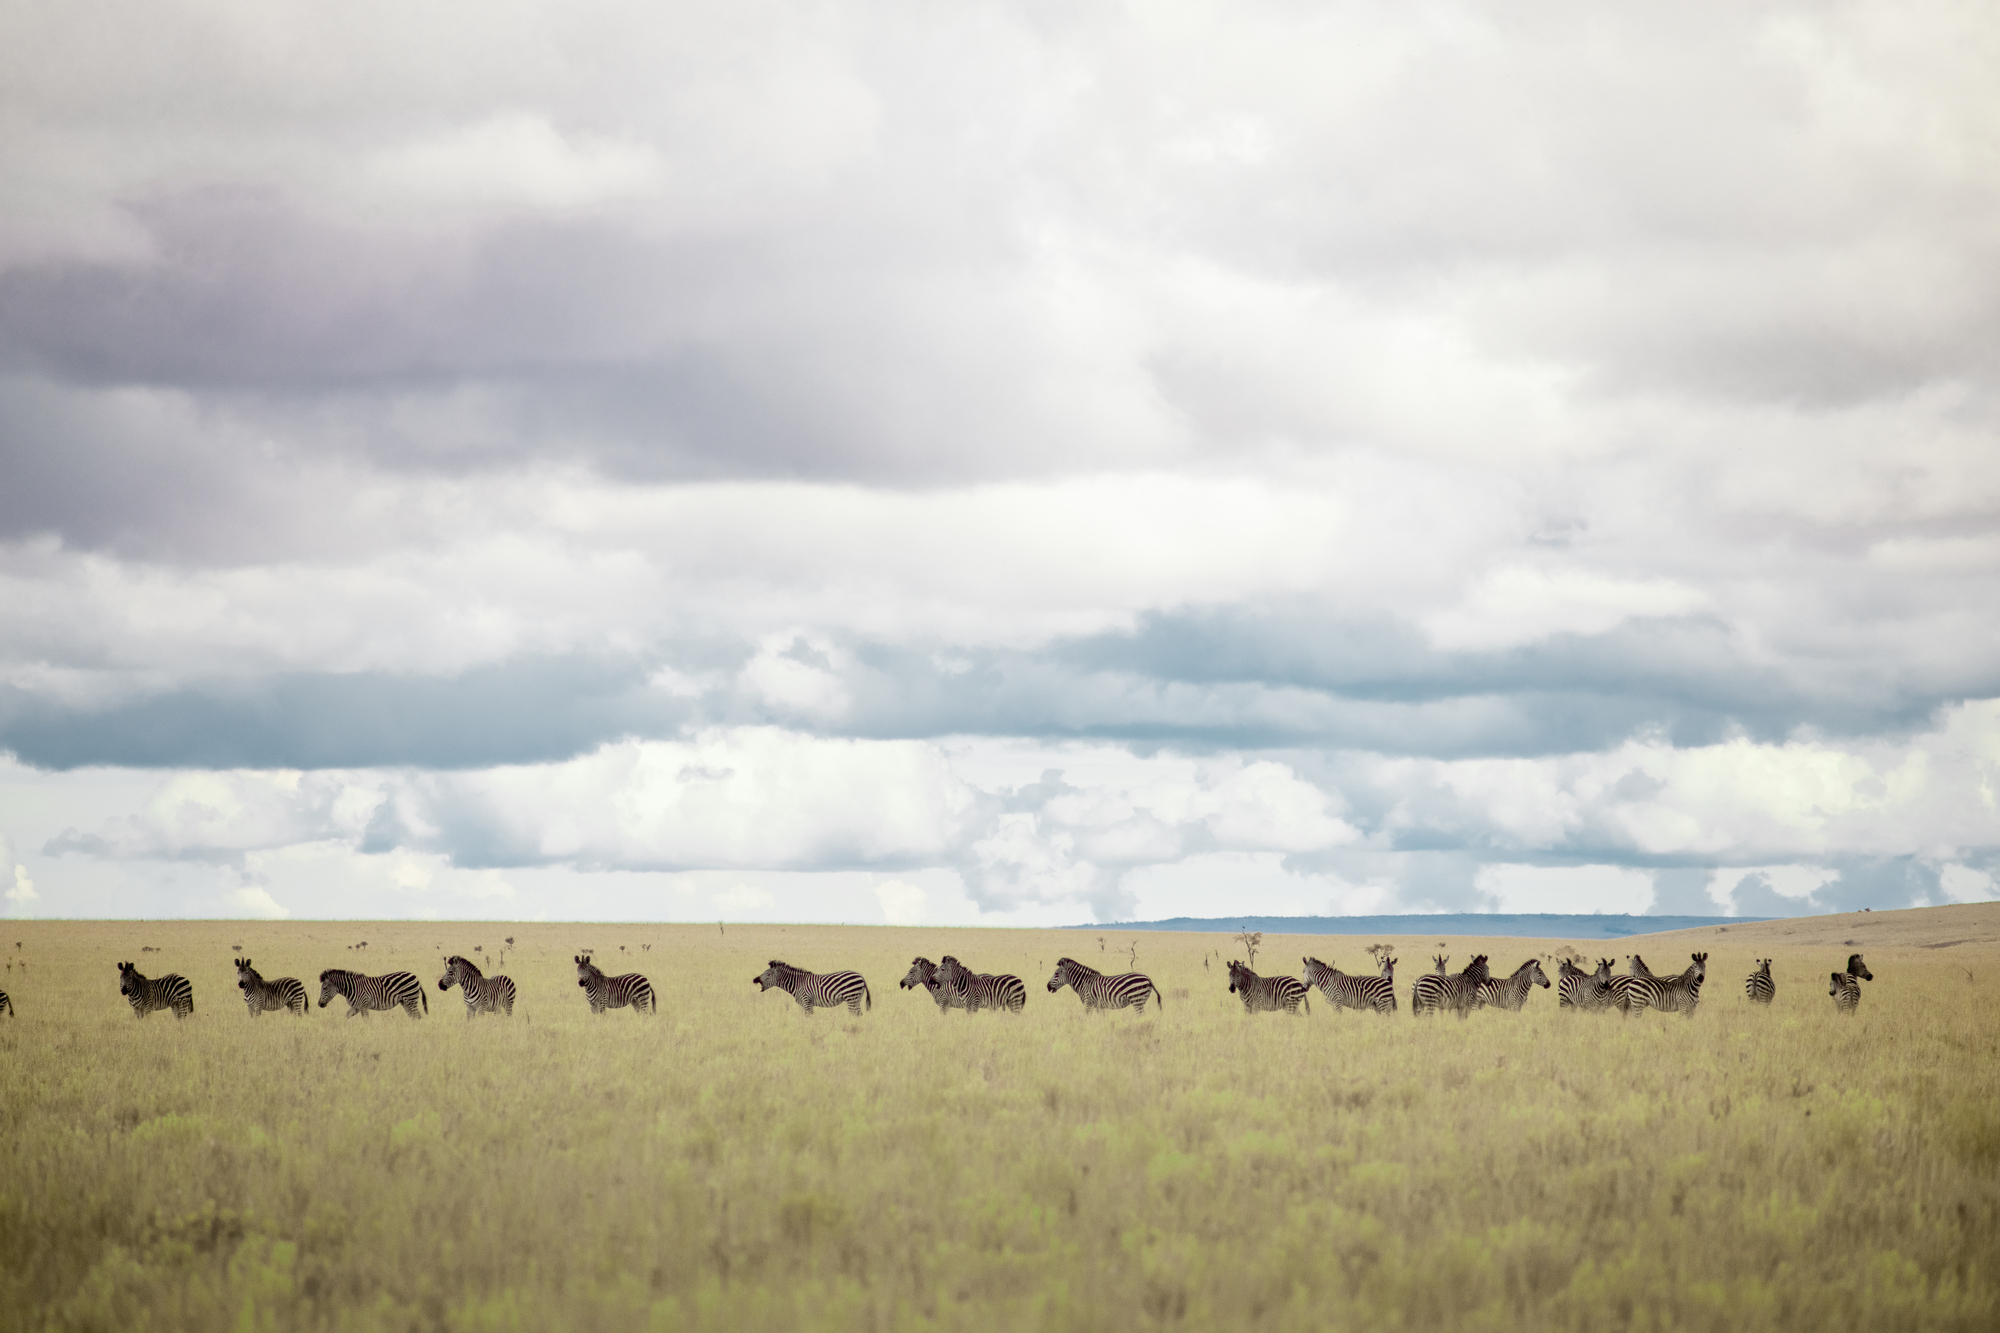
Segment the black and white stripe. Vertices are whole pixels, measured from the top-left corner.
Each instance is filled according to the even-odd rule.
[[[1595,973],[1586,972],[1565,958],[1561,963],[1557,988],[1559,1009],[1569,1009],[1581,1012],[1608,1012],[1619,1007],[1612,986],[1611,970],[1614,964],[1612,959],[1600,959]]]
[[[4,1010],[10,1018],[14,1015],[14,1010],[11,999],[4,990],[0,990],[0,1010]]]
[[[377,976],[367,976],[351,970],[335,968],[320,973],[322,993],[317,1005],[325,1008],[337,994],[347,1000],[350,1006],[348,1017],[365,1016],[372,1011],[384,1011],[401,1007],[413,1020],[420,1018],[419,1007],[427,1014],[428,1000],[420,980],[410,972],[398,972]]]
[[[899,984],[901,989],[922,988],[932,997],[941,1013],[954,1009],[967,1009],[969,1001],[967,994],[947,988],[939,978],[939,966],[927,958],[919,956],[913,959],[911,968]]]
[[[954,957],[947,955],[939,962],[936,977],[943,987],[963,998],[968,1012],[977,1012],[982,1009],[997,1009],[1012,1013],[1023,1012],[1026,1000],[1026,987],[1019,977],[1008,974],[975,974]]]
[[[1448,959],[1441,956],[1435,960],[1439,971],[1419,978],[1413,988],[1413,1016],[1422,1017],[1433,1013],[1450,1011],[1464,1018],[1475,1008],[1479,986],[1490,979],[1488,955],[1478,955],[1458,974],[1447,974],[1442,971]]]
[[[606,1010],[630,1006],[638,1013],[657,1014],[656,996],[647,977],[637,973],[608,976],[592,962],[590,954],[575,955],[579,987],[584,990],[593,1014],[603,1014]]]
[[[120,975],[120,991],[127,999],[137,1018],[144,1019],[157,1010],[171,1009],[177,1018],[189,1017],[193,1011],[193,995],[191,983],[180,974],[171,974],[155,979],[145,978],[129,961],[118,964]]]
[[[258,1017],[265,1012],[289,1012],[296,1016],[305,1016],[308,1012],[308,998],[303,984],[296,978],[288,977],[267,981],[255,970],[250,959],[245,957],[235,960],[241,990],[250,1016]]]
[[[1163,1012],[1163,997],[1150,977],[1136,972],[1112,976],[1101,973],[1071,958],[1060,958],[1046,988],[1052,994],[1066,984],[1073,989],[1086,1009],[1094,1011],[1132,1007],[1143,1012],[1150,997]]]
[[[773,959],[765,971],[752,979],[764,991],[776,988],[788,993],[809,1016],[816,1007],[833,1008],[844,1004],[854,1016],[862,1015],[864,1002],[872,1011],[872,994],[859,972],[849,971],[818,974]]]
[[[1769,1005],[1774,1002],[1776,987],[1771,973],[1772,959],[1758,959],[1758,969],[1747,977],[1744,984],[1745,994],[1749,1001],[1763,1005]]]
[[[1830,973],[1829,994],[1835,999],[1836,1013],[1849,1014],[1857,1012],[1861,997],[1860,980],[1873,980],[1872,973],[1866,966],[1860,954],[1850,955],[1845,971]]]
[[[1309,987],[1303,982],[1288,976],[1261,977],[1238,960],[1229,962],[1230,990],[1241,998],[1246,1013],[1275,1012],[1282,1010],[1297,1017],[1303,1004],[1305,1013],[1310,1014]]]
[[[1476,990],[1475,1003],[1477,1007],[1492,1007],[1511,1012],[1523,1009],[1533,986],[1549,988],[1551,984],[1541,966],[1539,959],[1530,958],[1506,979],[1492,979],[1482,983]]]
[[[1313,956],[1303,958],[1305,983],[1319,989],[1327,1001],[1337,1009],[1349,1008],[1385,1014],[1396,1012],[1397,1004],[1393,987],[1393,971],[1396,959],[1384,957],[1379,976],[1353,975],[1345,974]]]
[[[1665,978],[1654,975],[1639,955],[1633,955],[1627,960],[1632,976],[1620,979],[1626,983],[1623,989],[1628,1014],[1650,1008],[1663,1013],[1677,1012],[1691,1018],[1699,1004],[1701,988],[1705,978],[1706,953],[1691,954],[1691,965],[1680,976]]]
[[[511,979],[503,975],[485,976],[479,968],[464,956],[454,955],[447,960],[447,969],[437,984],[441,992],[449,990],[453,985],[459,986],[466,1006],[468,1020],[486,1012],[511,1017],[516,997],[516,988]]]

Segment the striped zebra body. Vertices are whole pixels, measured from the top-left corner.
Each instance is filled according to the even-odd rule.
[[[965,993],[947,988],[939,977],[939,966],[920,956],[913,959],[910,970],[898,985],[901,989],[921,988],[931,995],[941,1014],[953,1009],[968,1009],[969,998]]]
[[[810,1015],[816,1007],[833,1008],[844,1004],[853,1016],[861,1016],[864,1002],[872,1011],[872,995],[865,980],[858,972],[848,971],[818,974],[771,959],[766,970],[751,980],[765,992],[775,987],[789,994],[806,1014]]]
[[[631,1007],[638,1013],[657,1014],[656,995],[647,977],[637,973],[608,976],[592,962],[589,954],[575,956],[579,987],[583,989],[593,1014],[602,1014],[608,1009]]]
[[[1446,974],[1441,971],[1446,961],[1443,957],[1436,960],[1439,971],[1419,978],[1413,989],[1413,1016],[1421,1017],[1438,1012],[1454,1012],[1462,1019],[1468,1016],[1476,1004],[1479,987],[1490,979],[1487,955],[1477,955],[1459,974]]]
[[[1773,1003],[1775,996],[1775,983],[1771,973],[1772,960],[1767,958],[1758,960],[1758,967],[1744,982],[1746,998],[1754,1003],[1768,1006]]]
[[[1386,1014],[1395,1012],[1397,1005],[1393,985],[1394,958],[1385,958],[1380,976],[1351,975],[1343,973],[1314,957],[1303,959],[1305,984],[1318,988],[1324,997],[1336,1010],[1348,1008]]]
[[[1566,959],[1561,964],[1557,986],[1559,1009],[1601,1013],[1619,1007],[1613,992],[1611,972],[1613,959],[1600,959],[1596,973],[1585,972]]]
[[[1056,993],[1064,984],[1071,987],[1087,1010],[1096,1011],[1131,1007],[1143,1012],[1149,997],[1163,1011],[1163,997],[1151,979],[1144,974],[1132,973],[1109,976],[1065,956],[1060,959],[1047,985],[1049,993]]]
[[[253,967],[250,958],[237,958],[238,986],[242,990],[250,1017],[258,1017],[265,1012],[289,1012],[296,1016],[305,1016],[309,1009],[306,991],[299,979],[289,977],[266,981]]]
[[[1310,989],[1305,983],[1288,976],[1265,977],[1257,974],[1241,962],[1233,960],[1229,963],[1230,991],[1239,995],[1246,1013],[1275,1012],[1282,1010],[1297,1017],[1303,1004],[1305,1013],[1310,1014],[1309,995]]]
[[[402,1008],[413,1020],[424,1016],[418,1012],[420,1003],[424,1014],[428,1013],[428,1000],[420,980],[410,972],[398,972],[377,976],[367,976],[351,970],[335,968],[320,973],[322,992],[318,1006],[326,1007],[337,994],[347,1000],[350,1007],[348,1017],[364,1017],[372,1011]]]
[[[14,1010],[11,999],[4,990],[0,990],[0,1010],[3,1010],[10,1017],[14,1016]]]
[[[1705,975],[1706,953],[1691,954],[1691,965],[1679,977],[1661,978],[1652,973],[1639,955],[1632,955],[1628,960],[1631,976],[1613,979],[1622,982],[1628,1014],[1651,1008],[1663,1013],[1678,1012],[1690,1018],[1698,1006]]]
[[[180,974],[171,974],[155,979],[149,979],[140,974],[133,963],[123,962],[118,965],[120,974],[120,991],[127,999],[137,1018],[144,1019],[157,1010],[171,1009],[177,1018],[186,1018],[193,1013],[193,993],[191,983]]]
[[[1476,988],[1475,1007],[1493,1007],[1514,1013],[1523,1009],[1533,986],[1549,988],[1551,984],[1545,974],[1538,959],[1529,959],[1507,978],[1487,981]]]
[[[449,990],[454,984],[460,987],[469,1020],[484,1012],[511,1017],[516,997],[516,988],[511,979],[503,975],[485,976],[477,966],[462,956],[455,955],[447,960],[447,970],[437,984],[441,992]]]
[[[1860,980],[1874,980],[1860,954],[1850,955],[1846,971],[1831,973],[1829,993],[1834,999],[1837,1013],[1850,1014],[1857,1012],[1861,997]]]
[[[1023,1012],[1026,1000],[1026,987],[1019,977],[1008,974],[975,974],[952,956],[945,956],[938,965],[937,977],[943,987],[963,997],[968,1013],[986,1009],[1002,1010],[1012,1013]]]

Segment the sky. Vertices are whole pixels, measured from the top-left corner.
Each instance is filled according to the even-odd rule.
[[[2000,9],[1964,3],[846,3],[0,1],[0,903],[11,916],[579,919],[1039,925],[1193,916],[1515,911],[1779,915],[1994,899],[2000,853]]]

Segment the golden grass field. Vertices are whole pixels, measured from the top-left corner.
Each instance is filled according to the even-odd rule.
[[[1636,945],[1662,975],[1711,952],[1705,1001],[1695,1018],[1566,1016],[1539,990],[1524,1014],[1413,1021],[1407,993],[1439,941],[1398,938],[1400,1013],[1246,1017],[1226,989],[1227,936],[1097,932],[738,926],[10,922],[0,943],[17,1015],[0,1021],[0,1326],[12,1329],[1108,1329],[1114,1326],[1321,1329],[1994,1329],[2000,1308],[2000,903],[1645,936]],[[269,978],[343,966],[421,975],[430,1016],[246,1015],[233,981],[236,943]],[[896,984],[917,953],[1022,975],[1031,995],[1023,1016],[947,1014]],[[1166,996],[1164,1013],[1093,1015],[1042,988],[1061,953],[1117,971],[1130,943]],[[749,980],[773,956],[816,970],[859,968],[873,985],[873,1012],[806,1016]],[[515,1018],[467,1023],[459,996],[435,991],[442,952],[498,951],[512,934],[504,969],[521,987]],[[609,971],[646,971],[662,1000],[659,1017],[588,1013],[570,959],[588,946]],[[195,983],[195,1017],[135,1020],[116,988],[119,960]],[[1364,972],[1366,939],[1266,938],[1258,970],[1297,972],[1304,953]],[[1876,975],[1855,1018],[1835,1017],[1826,977],[1860,947]],[[1454,965],[1488,951],[1499,973],[1558,942],[1449,939]],[[1744,1002],[1740,981],[1762,954],[1775,956],[1780,996],[1768,1012]]]

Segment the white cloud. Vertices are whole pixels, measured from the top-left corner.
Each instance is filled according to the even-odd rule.
[[[883,917],[890,925],[911,925],[925,923],[929,896],[921,886],[894,879],[877,884],[873,890],[880,902]]]

